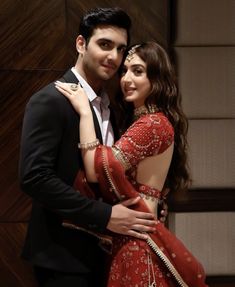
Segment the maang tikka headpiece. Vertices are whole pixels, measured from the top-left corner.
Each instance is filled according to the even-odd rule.
[[[142,45],[138,44],[136,45],[135,45],[129,50],[127,55],[126,59],[129,63],[133,58],[133,56],[136,52],[136,49]]]

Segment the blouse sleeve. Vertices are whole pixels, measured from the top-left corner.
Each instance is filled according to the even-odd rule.
[[[172,143],[174,140],[174,131],[172,126],[169,121],[164,115],[160,113],[154,114],[149,114],[142,117],[130,126],[130,127],[117,142],[113,145],[113,152],[115,156],[122,164],[126,170],[131,168],[137,166],[140,161],[147,157],[164,152]]]

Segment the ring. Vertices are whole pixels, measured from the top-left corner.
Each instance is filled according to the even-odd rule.
[[[70,88],[72,91],[76,91],[78,89],[78,85],[76,84],[72,84],[71,83]]]

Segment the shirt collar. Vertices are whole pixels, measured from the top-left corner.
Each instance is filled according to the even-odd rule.
[[[92,88],[86,81],[77,71],[74,66],[73,68],[72,66],[71,70],[74,74],[78,80],[81,84],[83,88],[87,94],[89,101],[97,101],[95,100],[99,97],[97,95]],[[103,89],[100,94],[101,101],[102,105],[106,108],[109,106],[110,102],[108,95]]]

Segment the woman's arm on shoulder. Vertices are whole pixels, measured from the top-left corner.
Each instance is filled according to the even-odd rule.
[[[95,149],[98,143],[96,136],[92,113],[89,100],[83,88],[79,85],[77,85],[77,90],[72,92],[71,88],[71,84],[59,82],[57,81],[55,86],[64,96],[68,98],[71,103],[76,111],[80,116],[79,130],[80,138],[80,143],[78,143],[81,150],[83,160],[85,168],[86,176],[89,182],[97,182],[97,177],[95,171],[94,165]]]

